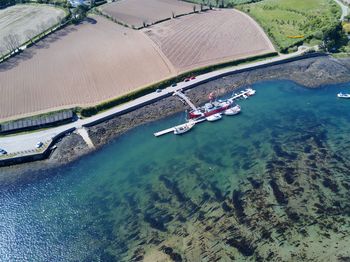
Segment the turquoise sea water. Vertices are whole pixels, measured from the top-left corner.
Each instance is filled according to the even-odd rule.
[[[350,101],[337,99],[336,94],[341,91],[350,92],[350,84],[329,86],[318,89],[307,89],[288,81],[270,81],[256,84],[252,87],[258,91],[255,97],[237,103],[243,108],[240,116],[226,117],[216,123],[203,123],[196,126],[188,133],[182,136],[168,135],[158,138],[153,137],[154,132],[182,123],[184,119],[184,113],[134,129],[98,151],[64,168],[48,172],[44,175],[8,186],[0,186],[0,261],[91,261],[126,260],[131,257],[129,253],[137,247],[159,242],[175,231],[179,223],[186,223],[191,220],[193,213],[205,214],[207,210],[202,206],[204,197],[208,195],[218,202],[234,189],[239,187],[239,182],[247,176],[259,176],[265,172],[267,162],[274,156],[276,136],[282,142],[299,133],[307,132],[317,125],[320,132],[328,132],[322,138],[333,152],[341,151],[346,155],[348,149],[343,145],[350,142],[348,135],[350,128]]]

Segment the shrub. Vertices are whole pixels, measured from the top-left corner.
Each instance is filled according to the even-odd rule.
[[[144,88],[119,97],[102,103],[92,107],[84,108],[80,110],[80,114],[84,117],[89,117],[98,113],[109,109],[116,106],[130,101],[155,91],[157,89],[163,89],[169,86],[174,82],[178,82],[187,77],[193,76],[195,74],[203,74],[222,68],[230,66],[234,66],[240,64],[254,61],[265,58],[272,57],[278,54],[275,52],[266,54],[238,60],[228,62],[205,67],[193,70],[177,76],[152,85],[148,86]]]

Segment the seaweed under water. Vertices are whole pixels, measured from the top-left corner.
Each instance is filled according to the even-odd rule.
[[[348,85],[336,85],[313,90],[308,90],[291,82],[282,81],[256,83],[257,95],[248,100],[238,102],[242,107],[242,115],[227,118],[215,123],[205,123],[195,126],[191,132],[181,136],[168,135],[160,138],[153,138],[153,132],[178,123],[179,115],[134,129],[91,156],[87,156],[66,168],[54,171],[52,175],[26,183],[11,184],[1,190],[0,215],[0,256],[7,261],[21,260],[50,261],[141,261],[170,260],[174,261],[291,260],[318,260],[323,256],[341,260],[350,255],[347,245],[350,231],[350,194],[349,157],[350,102],[335,99],[337,92],[349,89]]]

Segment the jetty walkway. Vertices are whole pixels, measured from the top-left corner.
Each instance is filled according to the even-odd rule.
[[[180,82],[175,86],[168,87],[159,92],[154,92],[108,110],[91,117],[83,119],[79,119],[74,122],[60,126],[39,131],[22,134],[12,135],[0,137],[0,148],[6,150],[8,154],[0,156],[0,166],[20,162],[21,157],[25,161],[29,161],[42,158],[51,149],[53,144],[61,137],[68,133],[75,132],[81,135],[89,147],[93,148],[93,144],[84,128],[100,123],[113,117],[127,113],[141,107],[155,102],[171,95],[176,91],[189,89],[201,84],[224,76],[274,65],[276,65],[312,57],[324,55],[326,54],[312,53],[304,54],[308,49],[300,49],[294,53],[267,59],[260,61],[222,69],[214,71],[201,75],[196,76],[196,78],[187,82]],[[36,145],[39,141],[45,143],[41,148],[37,148]]]

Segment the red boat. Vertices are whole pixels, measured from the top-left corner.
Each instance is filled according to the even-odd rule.
[[[226,100],[215,100],[214,101],[215,97],[214,93],[210,93],[208,99],[209,97],[210,102],[199,108],[196,108],[190,100],[180,91],[173,92],[175,93],[173,94],[179,96],[181,100],[187,103],[193,110],[189,112],[188,117],[190,119],[195,119],[208,117],[212,115],[224,112],[229,109],[232,109],[226,115],[234,115],[239,113],[241,109],[240,106],[235,103],[236,99],[242,98],[246,99],[246,98],[255,94],[255,90],[250,88],[235,94],[230,98]]]
[[[230,103],[230,102],[226,100],[227,101],[216,101],[208,103],[207,103],[202,107],[198,108],[197,110],[193,110],[189,112],[189,118],[192,119],[203,117],[207,117],[215,114],[223,112],[231,107],[234,103],[235,102]]]

